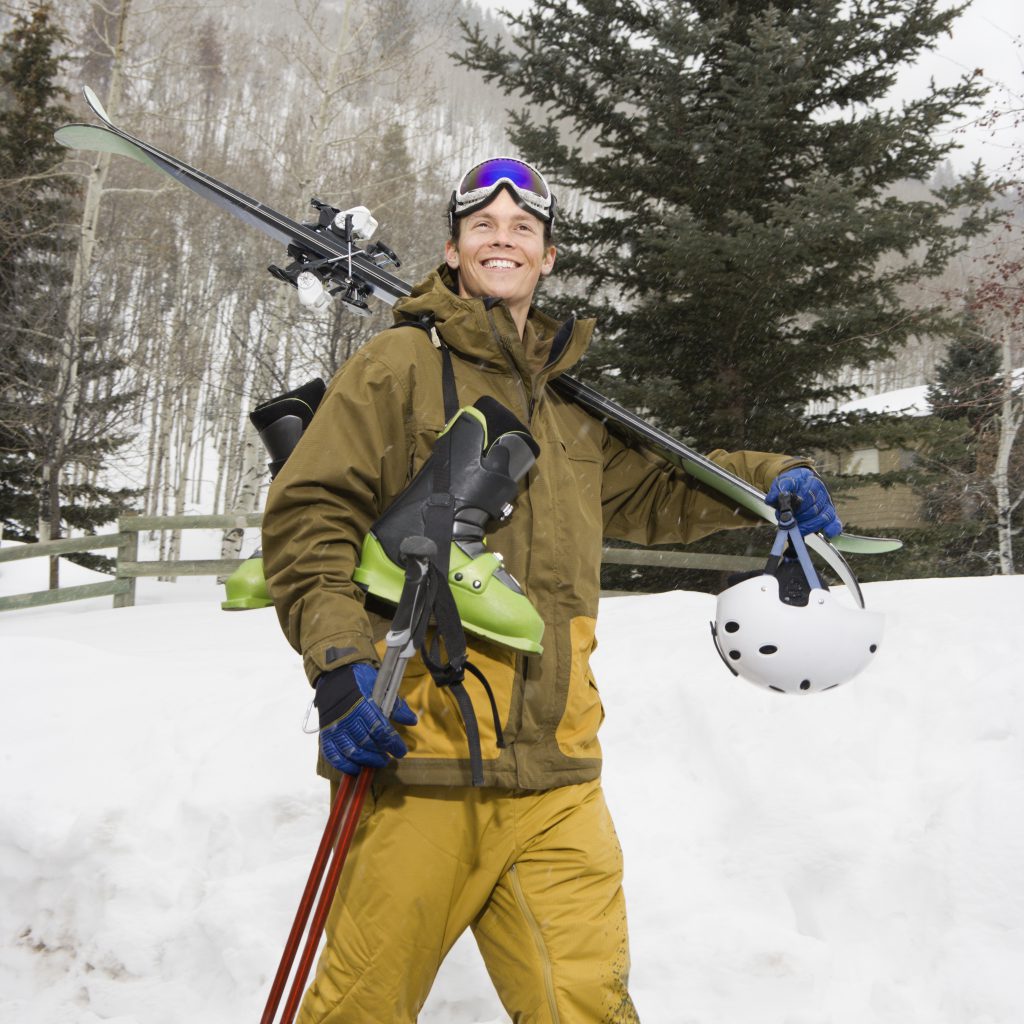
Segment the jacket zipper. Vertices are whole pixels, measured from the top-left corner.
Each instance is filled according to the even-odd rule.
[[[527,903],[515,863],[514,863],[509,870],[512,888],[517,903],[532,936],[541,962],[544,981],[545,992],[552,1024],[560,1024],[560,1020],[555,995],[551,960],[538,922]]]
[[[527,387],[526,382],[513,357],[505,340],[494,319],[493,311],[487,310],[488,321],[492,334],[504,358],[519,389],[526,415],[526,425],[530,424],[535,404],[531,391]]]
[[[515,359],[495,321],[493,311],[488,309],[486,314],[489,327],[513,379],[519,390],[526,413],[525,421],[527,426],[532,425],[532,416],[536,406],[536,400],[517,365]],[[516,671],[514,680],[519,682],[521,696],[518,719],[512,741],[509,746],[515,760],[517,775],[519,770],[518,758],[515,756],[517,739],[521,732],[523,715],[526,707],[526,660],[523,654],[516,654]],[[525,576],[529,577],[532,548],[532,543],[527,550]],[[518,892],[520,901],[524,914],[529,914],[520,888]],[[513,874],[514,888],[518,883],[517,877]],[[539,928],[536,934],[539,940]]]

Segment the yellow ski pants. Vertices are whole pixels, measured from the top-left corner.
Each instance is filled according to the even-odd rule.
[[[639,1021],[627,990],[629,959],[620,845],[597,780],[542,792],[417,786],[387,788],[367,801],[328,920],[327,943],[300,1009],[297,1024],[414,1024],[445,955],[465,928],[470,926],[503,1006],[516,1024],[632,1024]]]

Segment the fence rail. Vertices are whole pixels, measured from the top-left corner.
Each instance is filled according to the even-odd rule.
[[[118,519],[118,533],[55,540],[0,549],[0,564],[36,557],[49,557],[117,548],[115,575],[110,581],[0,597],[0,612],[106,596],[112,596],[114,608],[134,606],[136,579],[148,577],[202,576],[226,576],[242,564],[245,559],[167,560],[138,560],[138,534],[149,531],[206,529],[227,530],[259,527],[263,514],[237,512],[218,515],[126,516]],[[765,564],[763,559],[739,556],[656,550],[642,550],[605,547],[602,553],[603,564],[680,568],[733,572],[760,568]]]
[[[36,557],[54,556],[69,553],[78,553],[117,547],[121,542],[121,534],[112,534],[77,538],[71,538],[23,545],[10,548],[0,548],[0,563]]]

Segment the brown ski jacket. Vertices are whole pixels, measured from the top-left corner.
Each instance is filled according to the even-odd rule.
[[[486,697],[467,674],[479,726],[486,785],[536,790],[591,780],[600,774],[598,731],[604,712],[589,662],[595,641],[603,537],[648,544],[692,541],[721,529],[753,525],[757,520],[653,455],[627,448],[593,418],[549,389],[548,382],[578,362],[589,343],[595,322],[578,320],[564,343],[551,348],[559,324],[533,308],[522,340],[505,305],[456,295],[444,270],[434,272],[396,307],[396,322],[429,315],[452,354],[460,406],[488,394],[506,406],[532,431],[541,453],[522,486],[511,518],[488,535],[488,547],[502,556],[545,622],[542,656],[526,656],[468,635],[470,660],[485,673],[493,689],[507,746],[499,750]],[[284,631],[302,657],[310,681],[328,669],[361,659],[378,663],[378,646],[388,626],[385,608],[377,615],[352,577],[366,532],[423,465],[444,425],[441,352],[427,332],[416,326],[397,326],[378,335],[348,360],[332,381],[312,423],[270,488],[263,527],[263,553],[268,584]],[[421,718],[417,726],[399,729],[410,753],[378,775],[414,784],[470,785],[468,745],[455,698],[435,684],[418,657],[411,662],[400,692]],[[807,461],[767,453],[714,451],[712,460],[765,490],[778,472]],[[530,357],[551,349],[546,363]]]

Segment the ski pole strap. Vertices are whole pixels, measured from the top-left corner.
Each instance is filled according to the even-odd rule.
[[[450,438],[447,433],[438,443],[444,445],[443,458],[436,459],[434,469],[434,490],[426,500],[423,514],[424,534],[435,543],[437,552],[432,561],[441,576],[443,588],[448,588],[447,578],[450,562],[455,513],[455,500],[447,485],[449,478],[448,454],[451,447]]]
[[[436,683],[440,686],[454,685],[462,682],[467,658],[467,646],[461,622],[447,578],[435,565],[430,568],[433,579],[431,613],[436,626],[429,650],[425,638],[426,622],[418,640],[418,645],[425,663]],[[443,661],[441,649],[443,644]]]
[[[450,489],[450,467],[452,443],[451,430],[447,430],[438,440],[433,459],[433,491],[427,498],[423,514],[424,533],[436,546],[436,553],[432,560],[441,577],[441,589],[448,589],[447,578],[450,562],[455,513],[455,499]]]
[[[787,546],[796,556],[809,588],[813,589],[822,585],[811,561],[806,545],[798,527],[792,508],[790,495],[784,493],[779,500],[779,527],[767,563],[765,572],[774,575],[783,559]]]
[[[450,661],[445,667],[437,664],[424,647],[421,655],[437,685],[450,691],[457,702],[467,738],[470,760],[472,786],[484,785],[482,752],[475,709],[464,683],[464,670],[467,670],[481,682],[489,701],[496,738],[497,748],[504,749],[505,743],[500,718],[492,688],[483,673],[466,659],[461,670],[457,670]]]
[[[469,751],[472,785],[478,787],[484,784],[482,751],[480,742],[479,729],[473,704],[464,683],[464,672],[460,670],[455,674],[452,664],[437,667],[424,649],[422,656],[438,686],[449,690],[456,700],[466,734]],[[463,665],[483,683],[491,705],[498,746],[504,748],[504,741],[497,709],[491,688],[485,677],[467,661]],[[434,669],[442,669],[438,673]]]
[[[373,700],[389,718],[398,696],[399,687],[408,661],[417,649],[417,636],[422,637],[429,619],[432,599],[431,557],[435,551],[432,542],[421,536],[413,536],[402,541],[400,549],[406,571],[405,580],[396,611],[386,638],[386,649],[373,691]]]
[[[482,786],[484,782],[481,750],[478,727],[472,702],[462,682],[447,684],[449,690],[456,699],[466,732],[469,749],[472,785],[476,787]]]
[[[424,615],[418,624],[413,638],[436,685],[449,689],[457,702],[467,738],[470,760],[472,785],[483,786],[483,762],[477,721],[472,701],[464,685],[465,673],[467,669],[482,682],[491,706],[498,746],[505,747],[498,711],[491,687],[481,672],[469,663],[465,635],[446,576],[442,576],[435,565],[431,565],[430,608],[435,624],[434,636],[428,647],[425,635],[428,616]]]
[[[496,744],[499,749],[505,749],[505,743],[499,715],[493,691],[485,675],[471,663],[467,660],[465,667],[482,685],[489,700],[496,737]]]

